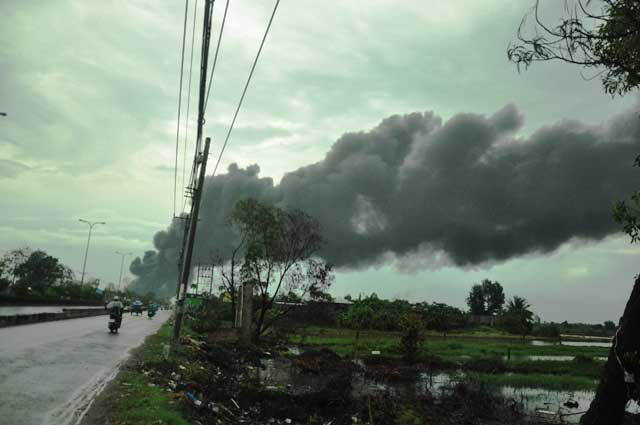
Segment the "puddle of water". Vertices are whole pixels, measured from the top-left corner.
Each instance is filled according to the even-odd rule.
[[[519,361],[570,361],[574,360],[575,356],[557,355],[511,355],[509,359],[505,356],[503,356],[503,360],[508,361],[506,360]]]
[[[595,347],[610,347],[612,342],[607,342],[595,340],[575,341],[567,341],[555,342],[539,340],[531,340],[528,344],[535,346],[545,346],[556,345],[573,346],[580,347],[584,346]]]
[[[527,413],[543,419],[561,419],[568,423],[578,423],[581,415],[575,413],[587,410],[594,395],[594,391],[553,391],[541,388],[518,388],[506,386],[498,386],[494,389],[504,396],[518,401]],[[414,379],[410,379],[399,382],[379,382],[365,377],[363,372],[359,371],[353,374],[352,383],[352,396],[361,397],[380,392],[388,392],[397,396],[433,394],[437,397],[445,394],[452,385],[464,379],[466,375],[460,371],[452,373],[417,373]],[[250,371],[253,377],[265,387],[294,394],[303,394],[320,390],[330,384],[331,376],[324,374],[315,374],[301,373],[294,367],[290,358],[282,357],[261,360],[262,367]],[[551,360],[564,361],[571,360],[573,356],[527,356],[536,360]],[[640,414],[640,406],[634,402],[628,406],[627,411]],[[569,401],[578,402],[577,408],[570,408],[563,404]],[[364,366],[361,360],[354,360],[355,365]],[[540,411],[551,412],[554,414],[539,413]],[[297,350],[289,350],[293,354]]]
[[[563,341],[562,340],[561,345],[570,346],[574,346],[579,347],[583,346],[600,347],[611,347],[611,342],[593,341]]]

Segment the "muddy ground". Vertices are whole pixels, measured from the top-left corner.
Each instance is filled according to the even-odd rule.
[[[140,365],[140,371],[150,377],[156,385],[164,387],[179,395],[190,421],[195,424],[235,424],[239,423],[260,424],[389,424],[406,425],[429,424],[504,424],[533,423],[525,416],[518,402],[493,395],[478,383],[469,381],[456,383],[436,395],[426,391],[416,394],[398,393],[391,391],[357,391],[358,380],[363,378],[382,383],[405,379],[429,368],[428,364],[405,365],[399,360],[371,358],[356,362],[342,358],[328,348],[292,354],[287,347],[274,340],[267,341],[256,347],[242,347],[231,338],[212,333],[208,338],[184,338],[183,349],[190,361],[185,365],[162,360]],[[277,364],[288,364],[288,372],[295,378],[288,383],[289,375],[274,379],[269,373],[280,374]]]
[[[206,335],[183,338],[179,360],[167,360],[158,352],[151,356],[135,357],[122,369],[128,380],[135,376],[143,377],[143,387],[151,386],[156,393],[164,394],[171,411],[181,418],[179,422],[156,417],[152,410],[143,423],[154,424],[186,423],[195,425],[222,424],[312,424],[333,425],[374,424],[378,425],[461,424],[495,425],[553,423],[529,416],[519,401],[498,395],[479,382],[468,380],[450,382],[437,388],[433,386],[416,391],[403,391],[398,389],[415,388],[414,378],[420,374],[424,376],[443,366],[435,363],[438,359],[424,359],[414,364],[408,364],[401,359],[374,355],[357,359],[343,358],[326,348],[302,351],[279,340],[266,340],[258,346],[248,347],[239,345],[233,332],[221,330]],[[82,425],[119,425],[142,422],[113,420],[112,409],[122,407],[122,400],[131,396],[130,387],[117,379],[99,396]]]

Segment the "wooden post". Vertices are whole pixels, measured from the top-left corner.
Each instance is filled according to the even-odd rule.
[[[253,337],[253,294],[255,282],[252,279],[243,283],[242,288],[241,318],[241,339],[244,344],[250,344]]]

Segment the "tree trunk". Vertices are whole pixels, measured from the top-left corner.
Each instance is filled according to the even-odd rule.
[[[603,373],[594,398],[588,410],[580,421],[580,425],[618,425],[623,423],[625,407],[630,395],[635,389],[635,384],[629,385],[624,382],[624,372],[620,365],[616,356],[616,352],[626,370],[634,375],[637,383],[640,376],[637,359],[633,365],[625,357],[625,353],[636,353],[640,351],[640,275],[636,280],[619,325],[617,336],[613,341]],[[613,351],[617,341],[617,350]]]

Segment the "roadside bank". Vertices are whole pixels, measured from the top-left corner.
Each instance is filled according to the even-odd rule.
[[[84,309],[76,308],[70,308],[68,309],[63,309],[62,312],[51,312],[28,314],[19,314],[3,316],[0,316],[0,328],[4,327],[22,325],[54,321],[71,319],[104,315],[108,313],[104,308],[88,308]]]

